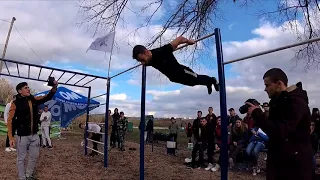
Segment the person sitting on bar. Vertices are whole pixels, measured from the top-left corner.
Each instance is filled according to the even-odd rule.
[[[210,77],[206,75],[201,75],[196,73],[190,68],[178,63],[178,62],[173,53],[181,43],[182,44],[186,43],[190,45],[195,44],[195,40],[190,40],[182,36],[180,36],[168,44],[161,47],[155,49],[149,50],[144,46],[140,45],[136,45],[133,49],[133,59],[135,59],[144,65],[151,66],[158,70],[167,77],[173,82],[178,83],[189,86],[202,85],[206,86],[208,90],[208,94],[212,94],[212,85],[214,85],[215,90],[219,92],[219,85],[215,77]]]

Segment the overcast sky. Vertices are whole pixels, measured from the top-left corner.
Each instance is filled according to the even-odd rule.
[[[85,27],[76,26],[76,23],[81,22],[81,16],[78,12],[77,1],[61,1],[57,2],[47,1],[0,1],[0,46],[2,50],[9,26],[4,20],[10,21],[14,15],[17,19],[10,40],[6,57],[15,60],[89,73],[107,77],[108,55],[97,51],[85,51],[96,37],[92,37],[92,32],[87,32]],[[295,62],[291,61],[295,54],[295,49],[291,49],[232,64],[226,66],[226,78],[228,107],[237,109],[249,98],[255,98],[261,102],[269,101],[264,89],[262,77],[267,70],[274,67],[282,68],[287,74],[289,78],[289,85],[302,81],[304,87],[308,92],[311,107],[318,107],[320,96],[318,91],[320,87],[319,72],[312,70],[306,74],[303,69],[304,62],[299,63],[297,67]],[[260,19],[247,12],[256,10],[254,6],[247,10],[231,4],[223,4],[223,8],[228,11],[223,20],[217,22],[217,27],[221,27],[223,46],[224,60],[228,60],[252,54],[262,51],[296,42],[296,37],[291,31],[285,30],[286,25]],[[195,117],[198,109],[206,113],[209,106],[213,107],[216,114],[220,115],[219,94],[215,92],[209,96],[205,87],[189,87],[176,84],[170,82],[151,67],[148,67],[146,113],[161,117]],[[131,57],[132,46],[139,43],[143,44],[159,30],[160,23],[166,13],[164,7],[155,15],[155,22],[146,28],[141,29],[138,34],[128,36],[128,33],[135,29],[143,19],[136,17],[129,11],[125,11],[124,17],[128,23],[125,28],[117,27],[115,40],[117,45],[112,57],[111,74],[122,71],[137,64]],[[117,107],[128,116],[139,116],[140,112],[141,78],[141,68],[112,80],[110,109]],[[203,61],[201,56],[194,67],[195,71],[212,76],[217,76],[215,48],[214,43],[206,49],[213,61]],[[104,93],[106,88],[106,82],[101,80],[90,83],[93,89],[92,96]],[[44,83],[31,81],[30,86],[39,92],[49,89]],[[86,96],[86,89],[67,87]],[[143,5],[143,1],[135,1],[130,8],[138,8]],[[183,55],[177,54],[178,60],[185,65],[189,65],[187,61],[183,61]],[[102,106],[93,112],[102,113],[106,110]],[[21,80],[8,78],[13,85]],[[32,69],[32,75],[36,78],[38,69]],[[22,73],[26,74],[26,67],[21,67]],[[48,76],[50,72],[43,72],[42,77]],[[10,66],[11,72],[16,72],[15,67]],[[105,97],[100,97],[99,101],[104,103]],[[66,75],[61,81],[67,80],[70,75]],[[98,35],[106,35],[101,30]],[[36,53],[40,59],[34,54],[29,45]],[[53,75],[59,78],[59,72]],[[165,37],[170,37],[170,30]],[[81,77],[74,79],[75,83]],[[272,4],[266,8],[273,8]]]

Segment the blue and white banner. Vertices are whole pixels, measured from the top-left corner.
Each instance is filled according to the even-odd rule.
[[[87,109],[87,106],[88,98],[82,95],[72,91],[64,87],[58,87],[57,91],[54,96],[53,99],[45,103],[41,108],[45,105],[47,105],[50,112],[51,112],[52,116],[52,123],[60,121],[61,123],[61,127],[64,128],[68,127],[68,126],[75,118],[80,116],[86,113]],[[89,110],[91,111],[92,110],[98,107],[100,103],[94,100],[90,100]],[[36,94],[35,95],[35,96],[39,96],[47,94],[50,91],[47,91]]]

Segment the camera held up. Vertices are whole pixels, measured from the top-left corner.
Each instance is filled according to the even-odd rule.
[[[47,85],[52,87],[56,84],[54,84],[55,78],[53,77],[49,77],[48,80],[48,84]]]
[[[239,112],[242,114],[244,114],[248,112],[249,106],[248,104],[245,104],[239,108]],[[254,104],[255,105],[260,105],[260,103],[255,99],[248,99],[245,103],[249,102],[250,103]]]

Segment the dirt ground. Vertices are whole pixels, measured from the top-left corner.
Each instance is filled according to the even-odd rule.
[[[89,157],[84,156],[84,152],[83,147],[80,146],[81,138],[83,136],[68,134],[65,140],[53,140],[53,144],[54,148],[50,150],[41,148],[40,156],[36,172],[37,178],[41,180],[61,180],[65,179],[70,180],[82,180],[86,179],[97,180],[139,180],[139,144],[136,143],[126,142],[126,152],[121,152],[116,149],[112,149],[109,154],[109,166],[106,170],[103,166],[103,156]],[[220,179],[220,172],[207,172],[203,169],[187,169],[183,163],[185,158],[190,156],[190,152],[179,150],[178,149],[177,156],[167,156],[165,147],[154,147],[154,152],[151,152],[151,146],[147,145],[145,152],[145,180],[185,180]],[[16,152],[4,152],[5,141],[5,137],[1,136],[0,139],[0,179],[7,180],[13,180],[17,179],[16,160]],[[248,172],[229,172],[229,179],[233,180],[254,180],[265,179],[264,175],[260,175],[253,177],[250,172]],[[138,149],[134,151],[129,149],[130,146]]]

